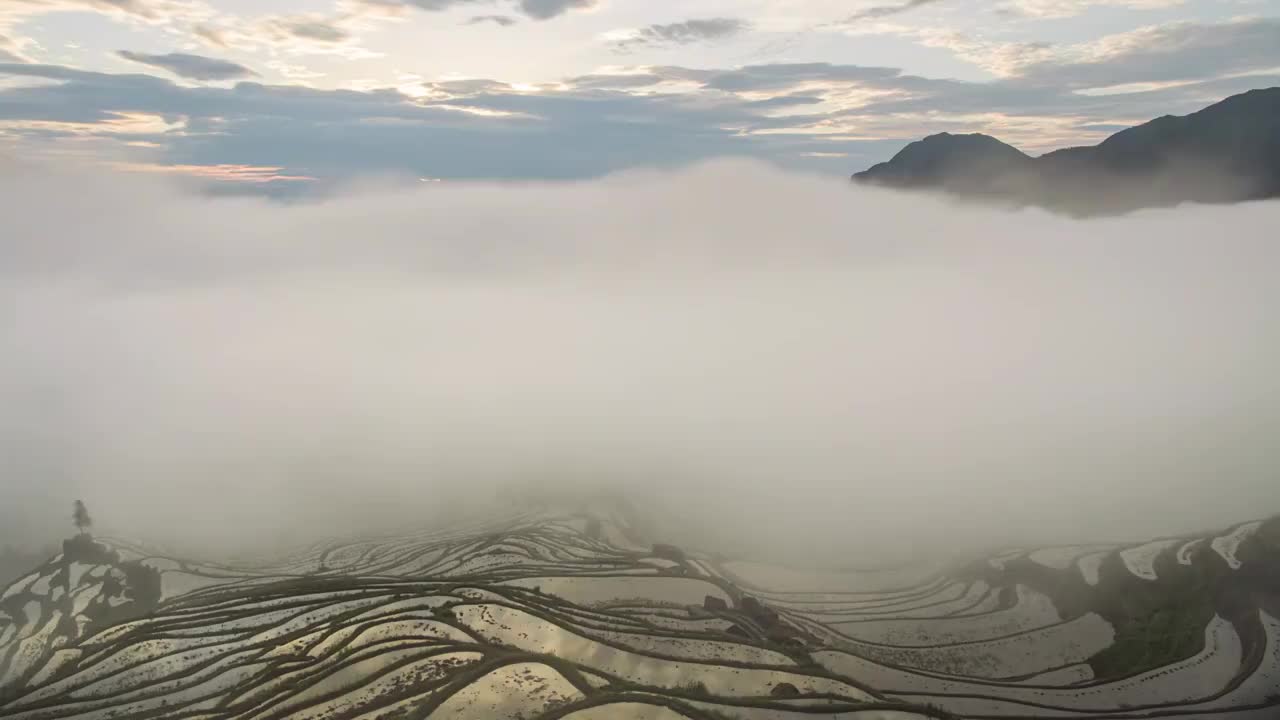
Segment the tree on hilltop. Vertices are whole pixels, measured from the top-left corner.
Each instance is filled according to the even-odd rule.
[[[77,499],[74,504],[73,517],[73,521],[80,534],[86,534],[92,525],[92,520],[83,501]]]

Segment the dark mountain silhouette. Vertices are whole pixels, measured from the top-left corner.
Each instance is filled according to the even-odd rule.
[[[1077,215],[1120,213],[1144,207],[1175,205],[1183,202],[1224,203],[1280,197],[1280,87],[1238,94],[1188,116],[1165,116],[1119,132],[1095,146],[1066,148],[1034,158],[990,136],[937,134],[908,145],[893,158],[852,176],[855,181],[900,188],[940,190],[960,195],[1023,205],[1037,205]]]
[[[880,163],[865,171],[855,175],[854,179],[907,188],[942,188],[950,190],[978,192],[997,190],[1003,178],[1030,171],[1034,165],[1034,158],[993,137],[982,134],[955,135],[948,133],[940,133],[907,145],[889,161]]]

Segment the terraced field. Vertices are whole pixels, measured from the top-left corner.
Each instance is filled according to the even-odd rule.
[[[436,532],[320,543],[284,560],[254,564],[216,564],[169,557],[123,539],[80,536],[64,543],[63,552],[10,585],[0,596],[0,716],[7,719],[118,718],[389,720],[394,718],[745,719],[1152,718],[1276,720],[1280,706],[1280,521],[1254,522],[1200,537],[1170,538],[1131,545],[1017,549],[959,562],[888,568],[805,570],[715,556],[652,542],[613,504],[518,511]]]

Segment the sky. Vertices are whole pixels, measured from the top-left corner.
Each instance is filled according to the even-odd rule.
[[[1064,146],[1095,143],[1120,128],[1166,114],[1184,114],[1246,89],[1280,85],[1280,0],[682,0],[32,0],[0,0],[0,155],[68,159],[124,172],[176,175],[229,190],[315,188],[375,175],[429,181],[591,178],[636,168],[668,168],[715,157],[748,157],[802,171],[845,176],[887,158],[909,141],[936,132],[988,132],[1034,154]]]
[[[807,545],[810,551],[975,541],[1077,542],[1206,530],[1275,513],[1280,349],[1276,203],[1174,208],[1087,221],[862,188],[841,180],[928,133],[988,131],[1032,153],[1088,142],[1162,114],[1191,112],[1237,91],[1280,85],[1280,0],[687,0],[340,0],[334,4],[279,0],[0,0],[0,542],[55,540],[70,500],[83,497],[104,526],[150,538],[252,542],[283,533],[404,521],[512,481],[617,486],[667,503],[666,516],[749,543]]]

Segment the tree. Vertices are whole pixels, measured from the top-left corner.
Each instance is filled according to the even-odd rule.
[[[73,519],[75,525],[80,534],[86,534],[88,530],[92,525],[92,520],[85,505],[82,500],[76,500],[74,504]]]

